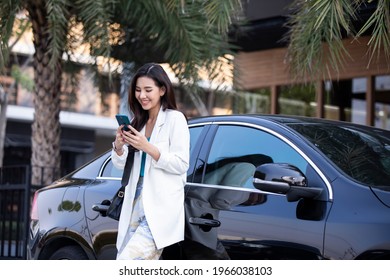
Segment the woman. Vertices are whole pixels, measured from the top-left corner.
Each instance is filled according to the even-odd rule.
[[[177,110],[173,87],[169,78],[163,68],[159,64],[150,63],[141,67],[136,73],[131,82],[128,102],[131,110],[134,114],[134,118],[129,126],[130,131],[127,132],[118,127],[113,145],[112,158],[113,164],[120,169],[124,168],[129,149],[133,148],[140,151],[135,153],[133,166],[131,172],[129,181],[125,191],[125,197],[118,228],[117,246],[118,252],[117,259],[159,259],[162,253],[163,248],[184,239],[184,186],[186,182],[186,175],[189,165],[189,132],[185,116]]]

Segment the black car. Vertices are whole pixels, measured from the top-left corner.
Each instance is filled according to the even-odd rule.
[[[390,132],[376,128],[312,118],[275,115],[230,115],[197,118],[189,120],[191,140],[191,158],[185,190],[186,226],[186,239],[165,249],[163,255],[165,259],[390,259]],[[120,186],[121,172],[113,167],[109,151],[72,173],[35,193],[32,210],[28,249],[28,259],[115,259],[116,253],[117,221],[105,216],[106,205]]]

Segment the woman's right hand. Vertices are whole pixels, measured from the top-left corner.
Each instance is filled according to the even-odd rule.
[[[123,147],[125,143],[122,132],[123,125],[122,125],[118,127],[116,133],[116,137],[114,142],[115,148],[115,150],[118,155],[122,155],[123,153]]]

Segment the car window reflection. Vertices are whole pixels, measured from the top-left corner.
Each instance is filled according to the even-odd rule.
[[[254,188],[252,182],[255,169],[262,164],[276,162],[285,163],[289,163],[304,171],[307,169],[308,164],[304,158],[290,146],[274,136],[266,132],[250,127],[226,125],[221,125],[218,129],[213,142],[207,161],[205,175],[202,182],[206,184],[221,185],[248,188]]]
[[[306,125],[289,125],[305,137],[324,153],[330,160],[352,178],[365,184],[385,189],[390,190],[390,152],[388,148],[390,144],[390,138],[388,134],[387,135],[378,133],[378,135],[372,134],[345,126],[325,125],[317,126],[319,125],[304,124]]]

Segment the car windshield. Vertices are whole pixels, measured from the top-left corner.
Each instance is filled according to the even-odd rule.
[[[348,175],[354,179],[370,186],[385,190],[390,191],[390,132],[385,130],[367,127],[367,128],[349,125],[336,125],[321,123],[323,124],[304,123],[306,124],[290,124],[289,126],[298,132],[312,143],[325,154],[328,158]]]

